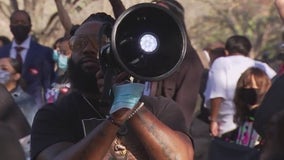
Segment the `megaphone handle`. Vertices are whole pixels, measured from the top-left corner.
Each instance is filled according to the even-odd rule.
[[[111,96],[110,92],[111,94],[112,80],[114,75],[114,71],[112,69],[108,68],[105,70],[104,77],[104,88],[102,96],[102,102],[110,105],[112,98],[111,100]]]

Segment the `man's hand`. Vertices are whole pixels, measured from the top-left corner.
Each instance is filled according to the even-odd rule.
[[[113,76],[112,79],[112,84],[120,84],[125,83],[126,80],[128,80],[129,74],[126,72],[122,72],[118,74]],[[104,90],[104,82],[105,82],[104,78],[104,74],[103,70],[99,70],[96,74],[97,84],[100,92],[102,93]]]
[[[210,132],[213,137],[217,137],[219,134],[219,127],[218,122],[214,121],[211,121],[210,126]]]
[[[220,97],[216,97],[218,98],[214,98],[210,100],[211,107],[210,120],[211,118],[210,129],[211,135],[214,136],[214,137],[219,135],[219,125],[217,121],[217,117],[218,117],[221,104],[224,99]]]
[[[127,108],[131,109],[135,107],[135,106],[139,101],[142,95],[144,88],[144,84],[138,83],[128,83],[126,84],[114,85],[112,91],[113,89],[114,100],[111,107],[110,114],[122,108]]]
[[[139,105],[144,105],[138,102],[134,107],[133,109],[126,108],[122,108],[118,110],[111,114],[111,116],[114,120],[117,123],[121,125],[125,123],[129,118],[132,113],[139,107],[141,106]]]

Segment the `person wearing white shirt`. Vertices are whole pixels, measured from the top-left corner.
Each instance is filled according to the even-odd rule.
[[[225,57],[221,57],[215,60],[211,67],[209,71],[209,75],[204,94],[205,98],[205,107],[210,109],[210,129],[211,135],[215,137],[219,137],[223,134],[230,131],[234,130],[238,126],[234,123],[233,119],[235,112],[233,100],[234,95],[237,82],[242,73],[249,67],[257,67],[265,71],[270,78],[272,78],[277,74],[274,70],[266,64],[248,57],[249,53],[251,49],[251,44],[248,38],[239,35],[235,35],[228,38],[225,45],[225,48],[228,55]]]

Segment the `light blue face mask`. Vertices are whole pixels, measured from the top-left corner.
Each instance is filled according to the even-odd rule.
[[[66,71],[68,64],[68,57],[64,55],[60,54],[58,58],[58,68],[62,69],[62,70]]]
[[[59,55],[58,51],[57,50],[53,50],[53,59],[56,63],[58,61]]]
[[[1,84],[5,84],[10,80],[11,74],[10,72],[2,70],[1,68],[0,71],[0,82]]]

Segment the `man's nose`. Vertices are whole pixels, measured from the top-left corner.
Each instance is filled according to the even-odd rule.
[[[83,53],[84,53],[88,54],[86,53],[91,54],[89,53],[95,54],[98,59],[99,50],[96,48],[98,47],[96,47],[90,42],[89,41],[85,47],[84,46]]]

